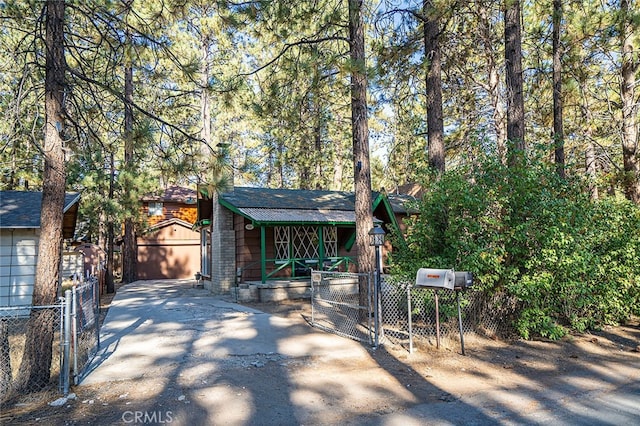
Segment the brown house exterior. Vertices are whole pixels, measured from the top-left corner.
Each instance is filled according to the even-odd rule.
[[[206,286],[216,293],[229,293],[233,287],[246,282],[258,282],[265,283],[271,280],[294,279],[308,280],[311,269],[343,271],[356,271],[355,218],[355,193],[335,191],[276,189],[237,187],[232,191],[207,197],[199,194],[197,227],[202,231],[203,274]],[[407,216],[406,203],[415,199],[409,196],[384,194],[373,192],[374,221],[388,232],[393,229],[402,230],[402,219]]]
[[[156,279],[182,279],[193,278],[200,269],[200,233],[191,229],[197,216],[196,199],[196,190],[177,186],[173,186],[166,189],[160,194],[149,194],[142,199],[142,212],[145,216],[149,227],[137,237],[137,278],[143,280]]]

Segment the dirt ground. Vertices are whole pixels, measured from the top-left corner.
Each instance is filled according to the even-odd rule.
[[[328,363],[321,359],[307,358],[284,359],[277,354],[265,354],[259,359],[230,362],[225,369],[207,377],[185,377],[171,383],[157,382],[151,377],[142,380],[113,382],[108,385],[75,387],[71,390],[77,395],[58,408],[47,404],[60,396],[55,394],[35,395],[15,401],[0,414],[1,425],[158,424],[215,424],[215,410],[226,413],[220,424],[383,424],[382,419],[394,414],[401,414],[417,404],[443,404],[471,400],[481,394],[494,395],[512,394],[516,399],[524,387],[521,400],[501,401],[498,395],[490,403],[484,402],[482,409],[488,419],[512,419],[499,423],[516,424],[549,402],[531,397],[546,389],[566,395],[586,395],[607,386],[618,389],[639,378],[640,356],[640,323],[634,322],[592,333],[569,336],[558,342],[538,340],[530,341],[517,340],[507,341],[471,335],[465,338],[466,356],[461,356],[458,341],[446,341],[439,350],[431,343],[418,343],[413,355],[404,347],[387,344],[369,352],[368,357]],[[309,316],[308,302],[254,304],[250,306],[278,316],[297,318]],[[222,395],[205,392],[207,380],[223,383],[238,396],[236,405],[219,406]],[[303,414],[293,408],[300,395],[306,395],[315,404]],[[262,397],[253,398],[253,407],[246,407],[240,402],[244,393]],[[241,415],[247,408],[256,412],[248,421]],[[554,399],[554,394],[547,394],[544,399]],[[318,383],[333,383],[324,388]],[[230,412],[237,412],[236,422]],[[109,300],[103,300],[105,311]],[[436,424],[455,424],[444,421]],[[290,389],[280,392],[282,386]]]

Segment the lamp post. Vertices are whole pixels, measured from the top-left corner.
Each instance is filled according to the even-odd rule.
[[[375,346],[378,348],[380,331],[380,294],[381,256],[380,252],[385,240],[385,231],[380,226],[376,225],[370,230],[368,234],[370,238],[370,245],[375,247],[375,271],[374,294],[375,337]]]

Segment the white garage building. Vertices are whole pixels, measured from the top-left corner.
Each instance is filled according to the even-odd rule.
[[[37,260],[38,248],[40,233],[40,216],[42,196],[42,192],[14,191],[0,191],[0,307],[31,305]],[[75,230],[80,197],[80,193],[68,193],[65,198],[63,225],[63,237],[67,239],[72,238]]]

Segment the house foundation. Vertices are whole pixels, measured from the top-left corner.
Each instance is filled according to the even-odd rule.
[[[238,287],[234,287],[231,292],[238,302],[278,302],[286,300],[301,299],[310,299],[311,295],[311,285],[309,280],[275,280],[264,283],[258,281],[241,283]]]

